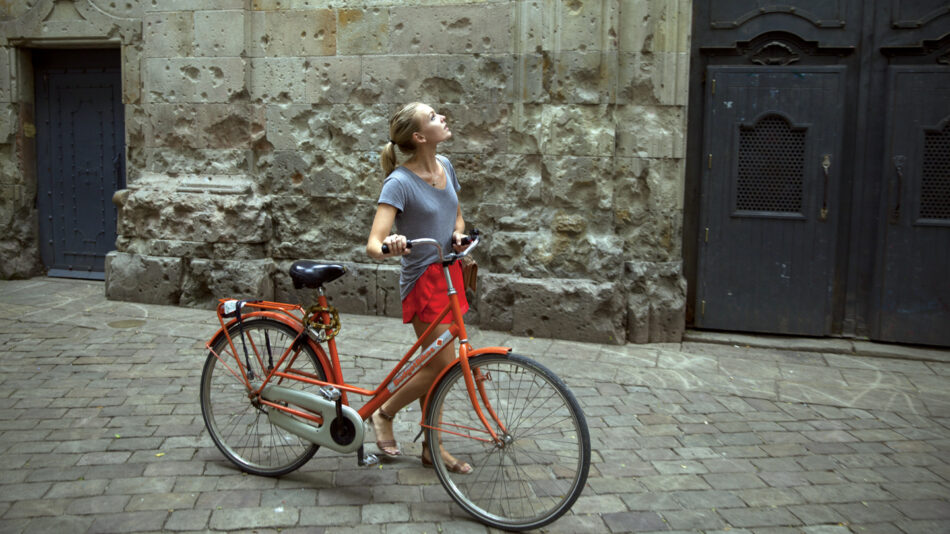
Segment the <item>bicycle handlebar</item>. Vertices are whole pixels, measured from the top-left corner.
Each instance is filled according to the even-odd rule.
[[[477,245],[480,241],[480,234],[477,229],[473,229],[469,235],[462,238],[461,245],[470,245],[463,252],[457,253],[450,253],[448,259],[443,255],[442,248],[436,240],[428,238],[423,238],[407,241],[407,248],[411,248],[415,245],[429,245],[433,246],[438,250],[440,262],[444,263],[447,261],[456,261],[461,258],[468,255]],[[389,254],[389,245],[383,244],[381,250],[383,254]]]

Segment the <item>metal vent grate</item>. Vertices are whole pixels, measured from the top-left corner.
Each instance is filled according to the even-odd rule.
[[[752,128],[740,127],[738,154],[738,171],[736,193],[736,209],[744,211],[761,211],[791,213],[800,213],[802,209],[806,130],[793,129],[785,119],[774,114],[761,118]]]
[[[925,132],[922,171],[919,218],[926,219],[950,219],[950,121],[941,132]]]

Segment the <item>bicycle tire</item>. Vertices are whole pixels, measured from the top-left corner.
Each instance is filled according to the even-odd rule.
[[[473,469],[469,474],[454,473],[433,447],[431,455],[438,478],[455,502],[481,522],[495,528],[518,531],[538,528],[556,520],[570,509],[585,487],[590,462],[590,439],[585,417],[573,394],[555,374],[542,365],[528,358],[514,354],[492,354],[473,357],[468,360],[474,373],[480,371],[488,400],[507,432],[495,431],[507,441],[504,447],[478,440],[490,438],[473,409],[460,364],[448,372],[436,386],[426,410],[426,433],[428,444],[442,442],[443,447],[459,461],[469,463]],[[493,418],[480,400],[486,417],[491,422]]]
[[[208,431],[217,448],[233,463],[243,471],[261,476],[280,476],[296,470],[312,458],[319,446],[286,431],[270,423],[267,413],[270,408],[255,402],[249,397],[247,385],[230,371],[240,374],[233,350],[226,337],[221,335],[209,353],[202,372],[200,394],[201,411]],[[261,361],[267,366],[275,364],[297,336],[295,329],[276,320],[264,318],[251,318],[230,327],[228,331],[240,362],[250,362],[252,383],[261,384]],[[311,346],[303,342],[293,364],[294,368],[317,375],[321,379],[325,379],[326,374]],[[291,388],[305,386],[300,381],[285,380],[272,383]],[[293,353],[282,363],[286,369],[291,361]],[[249,354],[245,359],[244,346]],[[262,354],[259,361],[255,352]]]

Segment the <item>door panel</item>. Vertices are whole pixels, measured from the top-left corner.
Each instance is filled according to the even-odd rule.
[[[707,165],[702,177],[702,218],[696,322],[699,327],[805,335],[822,335],[830,332],[834,263],[835,226],[837,220],[838,172],[843,111],[844,67],[722,67],[708,68],[704,152]]]
[[[36,66],[37,84],[37,145],[41,246],[41,253],[50,275],[103,279],[105,254],[114,249],[116,237],[116,211],[111,199],[114,192],[124,186],[124,121],[121,100],[121,80],[117,51],[49,52],[37,52]],[[116,67],[103,66],[111,52]]]
[[[884,241],[884,264],[878,330],[878,337],[883,340],[950,346],[950,68],[893,66],[889,70],[889,119],[887,125],[887,153],[883,164],[888,174],[886,227]]]

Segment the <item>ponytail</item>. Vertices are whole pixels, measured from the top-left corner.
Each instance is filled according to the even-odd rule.
[[[392,173],[396,166],[397,160],[395,150],[395,146],[392,141],[388,141],[384,146],[380,154],[380,159],[384,177]]]
[[[397,161],[395,148],[398,147],[402,153],[411,153],[416,149],[412,141],[412,134],[419,130],[421,126],[416,115],[416,110],[420,103],[414,102],[404,106],[390,119],[389,140],[384,146],[379,156],[384,177],[388,176],[395,169]]]

